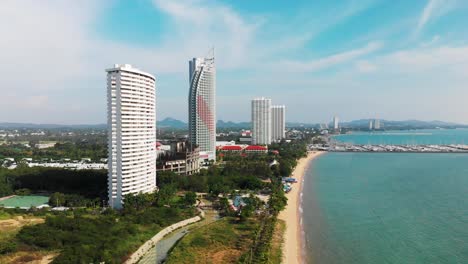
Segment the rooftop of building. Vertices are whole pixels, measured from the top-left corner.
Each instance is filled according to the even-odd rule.
[[[114,64],[114,67],[106,69],[106,72],[111,72],[121,70],[119,71],[123,71],[130,72],[140,74],[151,78],[155,81],[155,77],[151,74],[143,71],[139,69],[134,67],[130,64]]]
[[[248,151],[265,151],[269,149],[265,146],[255,145],[250,145],[246,147],[245,150]]]
[[[240,151],[243,150],[243,146],[237,145],[224,145],[226,146],[221,146],[217,149],[221,150],[232,151],[236,150]]]

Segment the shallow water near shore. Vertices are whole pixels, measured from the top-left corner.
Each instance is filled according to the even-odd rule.
[[[328,153],[315,159],[306,174],[303,192],[303,225],[305,233],[305,242],[306,256],[309,263],[448,263],[468,263],[468,154],[426,154],[404,153]]]

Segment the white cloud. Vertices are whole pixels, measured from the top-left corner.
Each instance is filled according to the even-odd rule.
[[[215,46],[215,51],[220,54],[217,60],[218,68],[226,68],[228,69],[237,68],[244,65],[254,53],[250,48],[253,44],[257,28],[259,21],[253,21],[250,22],[240,16],[233,10],[227,6],[220,5],[203,1],[171,1],[155,0],[154,3],[157,8],[169,15],[174,23],[174,31],[172,36],[168,40],[166,48],[172,48],[172,50],[162,49],[172,54],[179,52],[185,56],[184,63],[191,57],[205,55],[211,47]],[[187,67],[183,67],[184,72]]]
[[[97,35],[93,28],[102,13],[110,6],[111,2],[95,1],[66,2],[57,0],[45,1],[0,1],[0,8],[0,33],[2,40],[0,44],[0,56],[2,77],[0,81],[0,121],[6,120],[28,122],[56,122],[68,119],[68,123],[81,122],[105,122],[105,68],[117,63],[129,63],[141,69],[154,73],[158,78],[163,75],[176,73],[183,79],[187,79],[188,60],[192,57],[205,55],[212,45],[216,47],[218,69],[239,68],[253,53],[248,50],[257,26],[254,22],[247,22],[228,7],[217,5],[204,5],[200,2],[181,2],[155,1],[155,6],[170,16],[175,25],[169,35],[163,36],[163,41],[156,46],[143,46],[107,40]],[[61,109],[51,114],[45,110],[36,109],[35,116],[28,112],[30,107],[24,107],[26,103],[35,101],[27,99],[36,94],[54,94],[53,98],[48,99],[49,109]],[[91,110],[99,114],[89,115],[75,115],[76,105],[81,106],[83,112]],[[179,89],[181,100],[186,97],[186,87],[165,87],[171,90]],[[7,100],[6,91],[14,91],[9,104],[2,102]]]
[[[439,42],[441,38],[440,35],[434,35],[431,39],[431,40],[421,43],[421,47],[425,48],[428,47],[433,46]]]
[[[349,62],[368,54],[375,52],[383,46],[383,42],[370,42],[364,47],[343,52],[338,53],[325,57],[314,60],[308,61],[285,61],[279,65],[283,70],[297,72],[312,72],[325,69],[330,67]]]
[[[419,34],[422,31],[426,24],[435,19],[448,13],[458,7],[462,2],[459,0],[428,0],[428,1],[423,10],[418,20],[417,26],[416,26],[414,34],[415,35]]]
[[[393,72],[412,73],[426,73],[431,70],[440,70],[439,73],[455,73],[459,70],[466,71],[468,68],[468,46],[438,46],[440,47],[435,47],[412,49],[397,51],[381,57],[377,59],[377,64],[389,71]]]
[[[434,9],[437,9],[440,4],[443,3],[443,0],[429,0],[422,13],[419,19],[416,30],[418,33],[429,20],[432,14]]]
[[[384,45],[380,42],[370,42],[361,47],[310,60],[286,60],[291,53],[309,56],[311,52],[303,46],[315,36],[348,19],[371,5],[356,1],[349,8],[328,10],[324,16],[312,16],[307,12],[299,19],[285,22],[284,17],[273,23],[262,16],[242,16],[231,7],[215,2],[199,0],[189,1],[173,1],[153,0],[154,7],[169,17],[170,32],[162,36],[160,42],[152,46],[112,41],[99,36],[93,28],[112,3],[108,2],[87,0],[70,2],[57,0],[43,1],[6,1],[0,1],[0,51],[0,70],[2,74],[0,81],[0,121],[79,123],[105,123],[105,68],[117,63],[128,63],[157,75],[159,100],[158,118],[169,116],[186,119],[187,69],[187,60],[195,56],[204,56],[210,47],[215,46],[219,73],[218,88],[220,118],[248,120],[248,108],[241,117],[233,109],[244,104],[253,93],[271,94],[280,100],[291,105],[288,115],[294,115],[296,120],[301,120],[301,107],[309,105],[306,92],[313,91],[315,100],[321,107],[346,108],[346,104],[353,95],[367,95],[367,91],[386,80],[399,86],[398,80],[416,75],[414,82],[432,78],[436,80],[431,85],[435,87],[466,87],[467,80],[465,76],[468,70],[468,46],[437,46],[439,39],[436,35],[430,45],[374,56]],[[433,19],[448,12],[446,6],[436,2],[441,9],[432,7],[421,21],[420,31]],[[341,65],[351,65],[341,69],[332,79],[316,74],[312,77],[309,73]],[[238,70],[250,72],[246,78],[228,74]],[[362,83],[361,76],[369,79],[378,76],[383,78],[372,83]],[[334,106],[329,103],[339,93],[345,94]],[[282,70],[281,78],[275,75],[278,69]],[[243,94],[230,101],[230,95]],[[317,108],[317,115],[312,118],[319,118],[322,113]],[[369,106],[362,99],[362,109]],[[411,88],[412,83],[400,85]],[[368,39],[386,39],[374,36]],[[354,43],[367,43],[361,40]]]

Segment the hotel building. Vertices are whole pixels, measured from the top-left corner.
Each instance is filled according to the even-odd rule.
[[[333,126],[334,130],[338,130],[339,128],[339,118],[336,116],[334,116],[333,119]]]
[[[379,119],[375,119],[374,122],[374,129],[378,130],[381,129],[381,124]]]
[[[271,107],[271,115],[272,123],[271,121],[272,127],[271,131],[272,137],[272,141],[275,142],[281,141],[281,139],[285,138],[285,106],[283,105],[275,105]]]
[[[215,98],[216,94],[216,89],[215,80],[216,74],[214,60],[214,56],[210,58],[193,58],[189,63],[189,80],[190,86],[188,103],[189,115],[189,141],[199,147],[201,160],[202,159],[216,160],[216,102]]]
[[[271,132],[272,128],[271,124],[272,120],[271,113],[271,99],[263,98],[257,98],[252,100],[251,105],[252,137],[252,144],[257,145],[257,144],[262,145],[266,145],[271,144],[272,134]]]
[[[156,124],[155,77],[147,73],[137,69],[128,64],[118,65],[117,63],[114,67],[106,70],[107,74],[108,122],[108,183],[109,205],[114,208],[122,208],[124,196],[128,194],[132,194],[152,192],[156,189]]]

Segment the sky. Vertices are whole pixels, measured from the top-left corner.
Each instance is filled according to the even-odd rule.
[[[188,73],[188,61],[192,58],[207,55],[211,47],[215,48],[217,75],[217,118],[226,121],[250,121],[250,99],[262,96],[271,98],[274,104],[286,104],[287,121],[314,123],[330,121],[334,115],[345,121],[364,118],[378,118],[390,120],[441,120],[468,124],[468,0],[429,0],[283,1],[261,0],[257,1],[161,0],[42,0],[2,0],[0,6],[0,122],[56,123],[61,124],[93,124],[106,122],[106,69],[117,63],[126,63],[157,76],[157,114],[159,120],[169,117],[187,121]]]

